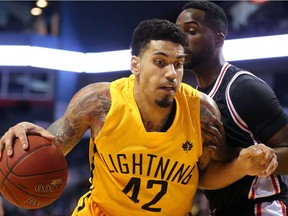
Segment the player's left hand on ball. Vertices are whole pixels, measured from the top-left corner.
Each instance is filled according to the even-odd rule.
[[[23,149],[28,149],[29,145],[26,134],[33,134],[42,136],[48,139],[49,140],[54,141],[56,138],[46,130],[43,128],[29,122],[21,122],[10,128],[9,129],[1,138],[0,141],[0,159],[2,156],[2,151],[5,149],[7,152],[8,157],[13,155],[13,148],[14,148],[13,144],[15,139],[19,138],[21,144]]]

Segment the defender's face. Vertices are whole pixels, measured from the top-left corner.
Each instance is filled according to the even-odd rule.
[[[186,60],[190,62],[191,66],[196,66],[204,62],[208,58],[212,57],[215,53],[215,34],[205,21],[205,12],[201,10],[190,8],[192,9],[187,9],[183,11],[178,17],[175,23],[182,28],[187,34],[189,44],[187,50],[185,51],[187,55]]]
[[[147,50],[144,50],[140,57],[133,57],[138,64],[138,67],[132,70],[135,75],[136,83],[138,86],[138,92],[136,92],[136,97],[140,97],[144,100],[148,101],[152,104],[161,107],[167,107],[171,106],[175,96],[176,92],[179,87],[183,77],[183,66],[185,58],[184,49],[182,45],[175,43],[167,41],[157,40],[152,40],[147,46]],[[137,93],[142,95],[137,95]]]

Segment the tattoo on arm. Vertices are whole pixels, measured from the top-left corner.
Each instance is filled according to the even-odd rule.
[[[209,123],[211,119],[212,114],[211,113],[207,108],[201,107],[200,110],[200,114],[201,122]]]
[[[111,105],[111,99],[110,92],[108,92],[108,95],[106,90],[105,94],[104,94],[98,96],[100,101],[101,101],[103,111],[105,115],[107,115],[110,109]]]
[[[56,136],[56,143],[65,155],[81,140],[84,134],[89,128],[93,130],[94,137],[100,130],[104,124],[107,114],[111,106],[111,100],[109,88],[105,88],[101,91],[94,91],[93,86],[89,89],[83,94],[76,95],[74,99],[70,103],[66,111],[65,115],[50,126],[48,130]]]
[[[48,130],[56,136],[56,141],[55,143],[61,150],[65,155],[78,143],[82,136],[80,137],[79,138],[75,132],[74,131],[76,130],[71,127],[71,126],[68,119],[64,117],[63,117],[51,125],[48,129]]]

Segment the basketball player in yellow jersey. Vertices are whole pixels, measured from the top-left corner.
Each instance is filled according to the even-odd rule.
[[[28,144],[25,134],[36,133],[51,139],[57,144],[65,155],[77,144],[87,130],[90,130],[91,137],[89,154],[91,173],[91,190],[81,198],[73,213],[74,216],[135,216],[158,215],[164,216],[187,215],[191,211],[192,201],[200,179],[202,186],[216,188],[223,187],[239,179],[245,175],[269,175],[274,171],[277,165],[277,161],[271,149],[263,146],[253,147],[241,151],[238,157],[230,162],[220,162],[225,159],[218,151],[221,147],[221,125],[219,111],[213,100],[189,86],[181,83],[183,75],[184,51],[186,44],[186,37],[184,32],[174,24],[165,20],[152,19],[141,22],[135,30],[133,34],[131,46],[132,51],[131,66],[132,76],[109,83],[97,83],[89,85],[80,90],[71,100],[65,114],[46,130],[32,123],[24,122],[18,124],[7,131],[1,139],[1,148],[5,147],[8,154],[13,155],[12,141],[15,137],[19,137],[25,150]],[[201,131],[201,121],[204,122]],[[204,169],[209,162],[209,167]]]

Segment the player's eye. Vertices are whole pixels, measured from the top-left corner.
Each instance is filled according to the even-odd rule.
[[[175,63],[174,64],[175,69],[179,69],[183,68],[183,63],[184,65],[183,61],[179,61]]]
[[[195,35],[196,34],[196,30],[193,28],[189,28],[186,32],[190,35]]]
[[[154,62],[155,65],[159,67],[164,67],[165,66],[165,62],[163,60],[159,59],[155,59]]]

